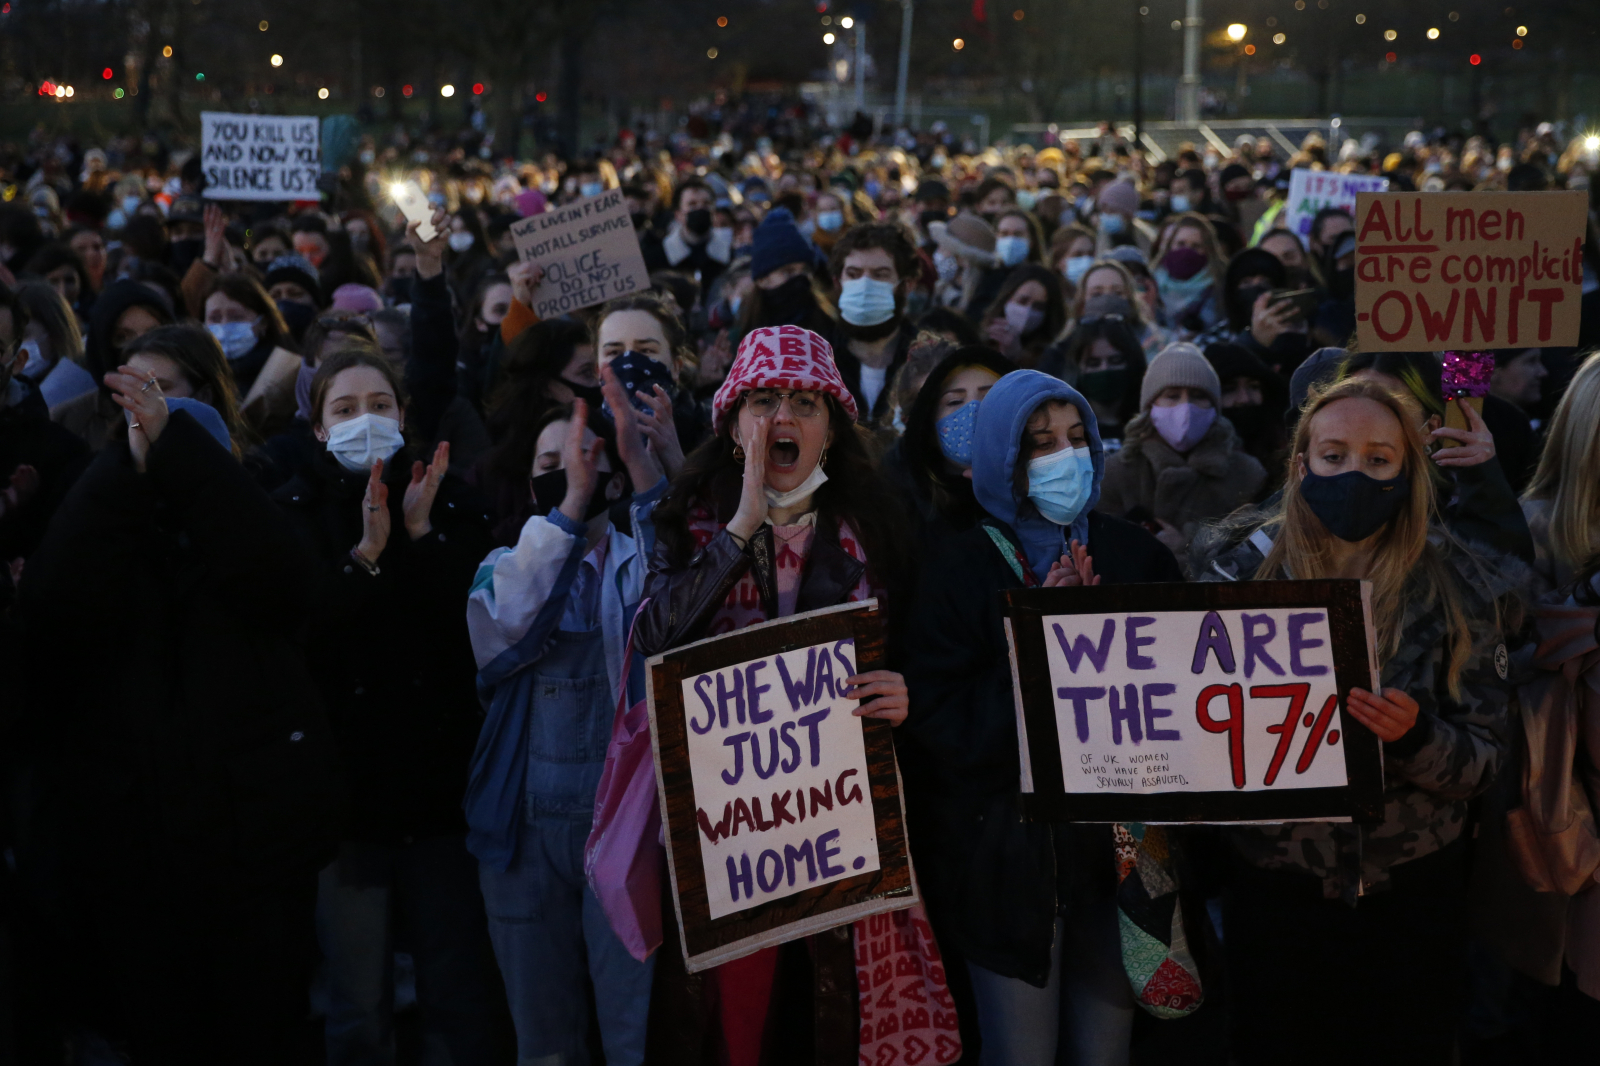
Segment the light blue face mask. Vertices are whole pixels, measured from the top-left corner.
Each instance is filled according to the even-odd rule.
[[[1024,189],[1019,189],[1015,194],[1016,205],[1025,210],[1032,210],[1036,205],[1039,194],[1032,190]]]
[[[1102,214],[1099,219],[1099,230],[1106,235],[1115,235],[1120,233],[1124,230],[1125,222],[1122,216],[1114,214]]]
[[[580,184],[579,189],[580,195],[585,198],[588,198],[600,195],[604,190],[604,184],[597,182],[586,182]]]
[[[960,466],[970,468],[972,463],[973,435],[980,401],[975,400],[936,421],[936,429],[941,450],[950,461]]]
[[[840,313],[846,323],[858,326],[875,326],[887,321],[895,314],[895,285],[866,277],[848,280],[842,283],[839,304]]]
[[[1002,264],[1008,267],[1012,267],[1021,263],[1026,259],[1029,249],[1029,241],[1026,237],[1012,236],[1005,236],[996,238],[995,247],[995,252]]]
[[[1085,276],[1094,262],[1094,256],[1090,255],[1070,257],[1063,261],[1062,270],[1064,276],[1071,284],[1076,285]]]
[[[818,213],[816,217],[817,228],[825,232],[835,232],[843,228],[843,211],[824,211]]]
[[[246,322],[207,323],[206,328],[217,340],[228,360],[236,360],[248,354],[258,344],[252,323]]]
[[[1190,211],[1192,206],[1188,196],[1181,194],[1176,194],[1171,196],[1169,202],[1171,209],[1174,213],[1182,213]]]
[[[1078,449],[1069,448],[1031,460],[1028,465],[1029,496],[1042,516],[1056,525],[1069,526],[1083,510],[1092,491],[1094,472],[1090,449],[1086,446]]]

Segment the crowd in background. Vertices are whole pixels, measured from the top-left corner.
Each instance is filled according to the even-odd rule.
[[[949,1009],[904,1025],[989,1064],[1318,1061],[1516,1062],[1592,1048],[1600,1017],[1599,713],[1585,713],[1600,593],[1600,231],[1590,208],[1579,346],[1499,351],[1481,412],[1445,394],[1438,353],[1355,350],[1355,221],[1336,206],[1289,230],[1291,169],[1371,173],[1420,191],[1588,189],[1594,150],[1531,122],[1512,140],[1414,132],[1396,146],[1308,137],[1292,157],[1266,137],[1152,158],[1105,125],[1097,139],[977,150],[944,131],[811,133],[792,116],[764,127],[621,135],[580,158],[494,163],[449,140],[363,137],[311,201],[282,205],[208,200],[195,154],[125,137],[102,149],[41,135],[0,152],[0,652],[6,785],[2,1039],[26,1062],[394,1062],[398,1047],[428,1063],[851,1062],[892,1031],[866,1023],[849,927],[688,975],[667,901],[666,944],[641,960],[613,927],[584,868],[599,779],[626,708],[643,697],[641,657],[772,618],[878,595],[888,608],[892,668],[849,678],[867,713],[893,721],[928,932],[911,964]],[[1347,713],[1385,741],[1384,824],[1166,828],[1022,823],[1011,680],[996,591],[1009,587],[1318,576],[1373,580],[1383,691],[1352,696]],[[534,315],[538,266],[517,261],[516,220],[619,187],[627,200],[651,289],[554,319]],[[1186,918],[1165,956],[1205,997],[1179,1019],[1154,1010],[1128,956],[1128,871],[1136,866]],[[391,202],[397,181],[419,181],[441,233],[425,242]]]

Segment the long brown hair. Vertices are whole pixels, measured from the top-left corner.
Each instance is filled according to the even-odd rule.
[[[1302,463],[1309,455],[1312,422],[1319,411],[1341,400],[1364,399],[1380,404],[1394,415],[1402,433],[1402,474],[1409,478],[1409,503],[1378,536],[1369,573],[1378,653],[1385,662],[1399,651],[1405,614],[1409,605],[1443,608],[1448,642],[1447,685],[1451,696],[1459,696],[1459,676],[1472,652],[1472,637],[1453,573],[1441,550],[1430,542],[1430,533],[1447,541],[1452,550],[1466,552],[1437,522],[1437,499],[1426,444],[1408,401],[1376,381],[1348,378],[1310,396],[1296,429],[1281,501],[1265,525],[1279,524],[1272,546],[1255,575],[1257,579],[1281,578],[1312,579],[1332,577],[1334,538],[1299,491]]]

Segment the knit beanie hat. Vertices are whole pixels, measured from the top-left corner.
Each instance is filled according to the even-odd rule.
[[[318,271],[308,260],[297,254],[290,253],[278,257],[271,262],[265,274],[264,287],[268,289],[281,282],[291,282],[305,290],[319,308],[326,305],[320,286]]]
[[[1291,421],[1298,419],[1299,409],[1304,405],[1311,390],[1327,385],[1337,378],[1340,368],[1348,357],[1347,349],[1336,347],[1324,347],[1316,350],[1293,371],[1290,383],[1290,408],[1288,416]]]
[[[742,393],[759,388],[820,391],[833,396],[854,420],[858,417],[855,401],[838,370],[831,347],[823,337],[798,325],[755,328],[743,338],[727,376],[713,397],[713,420],[719,427]]]
[[[779,206],[769,211],[755,230],[751,258],[751,277],[757,280],[784,266],[794,263],[812,263],[816,257],[812,247],[801,234],[790,211]]]
[[[381,311],[384,307],[382,296],[373,288],[359,283],[349,282],[341,285],[333,291],[331,307],[335,310],[345,310],[359,312]]]
[[[1171,387],[1188,387],[1204,391],[1216,406],[1220,407],[1220,382],[1217,374],[1200,349],[1191,344],[1179,342],[1168,345],[1148,365],[1141,388],[1140,408],[1147,411],[1153,404],[1154,399],[1165,389]]]
[[[1119,180],[1110,183],[1103,187],[1098,196],[1098,207],[1105,212],[1131,216],[1138,211],[1141,198],[1137,188],[1130,180]]]

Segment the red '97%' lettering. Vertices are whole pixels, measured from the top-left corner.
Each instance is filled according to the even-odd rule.
[[[1278,737],[1276,746],[1262,783],[1268,788],[1274,785],[1291,746],[1295,732],[1303,724],[1309,731],[1301,753],[1295,764],[1295,774],[1302,774],[1308,770],[1322,744],[1337,745],[1340,731],[1328,728],[1337,705],[1337,693],[1330,694],[1315,716],[1304,710],[1311,686],[1307,683],[1253,687],[1249,694],[1252,699],[1289,699],[1289,706],[1283,721],[1265,727],[1265,731]],[[1243,789],[1247,776],[1244,746],[1244,703],[1242,686],[1217,684],[1204,688],[1197,699],[1196,716],[1199,725],[1209,733],[1228,733],[1230,766],[1234,788]],[[1214,699],[1226,696],[1228,713],[1226,718],[1213,718],[1210,708]]]

